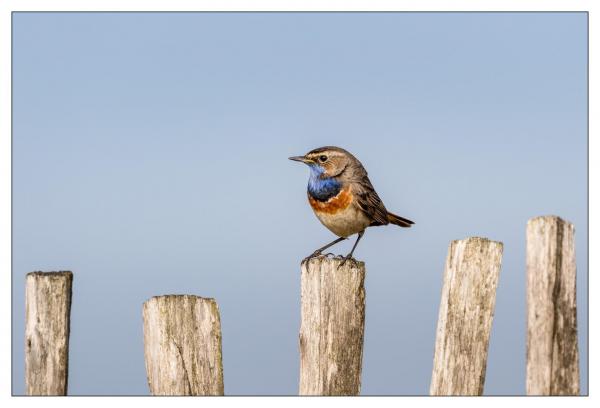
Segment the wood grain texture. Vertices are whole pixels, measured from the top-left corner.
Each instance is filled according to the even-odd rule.
[[[488,347],[495,305],[496,290],[501,264],[503,244],[483,238],[469,238],[464,240],[453,241],[450,245],[445,267],[444,279],[438,321],[435,348],[433,371],[430,389],[430,395],[482,395],[484,386]]]
[[[221,327],[218,306],[214,299],[188,295],[168,295],[154,297],[145,302],[143,306],[144,340],[145,361],[149,387],[152,395],[224,395]]]
[[[33,272],[26,275],[26,299],[25,358],[26,391],[28,395],[66,395],[68,382],[68,360],[72,287],[73,274],[69,271],[59,272]]]
[[[574,228],[572,224],[555,216],[545,216],[531,219],[527,225],[527,371],[526,387],[528,395],[578,395],[580,391],[576,296],[576,261],[575,257]]]
[[[300,395],[359,395],[360,391],[365,315],[365,291],[364,287],[365,271],[364,263],[350,260],[340,267],[341,260],[320,256],[303,262],[301,268],[301,324],[299,340],[300,344],[300,380],[299,391]]]

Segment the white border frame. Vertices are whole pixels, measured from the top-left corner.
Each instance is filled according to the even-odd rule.
[[[155,0],[88,0],[84,1],[66,0],[2,0],[0,4],[0,59],[2,66],[0,73],[0,278],[0,302],[1,306],[0,325],[0,366],[1,406],[9,404],[20,406],[34,404],[43,404],[48,407],[88,405],[92,406],[140,403],[149,406],[156,406],[163,403],[193,406],[201,405],[222,406],[240,403],[246,405],[258,404],[262,407],[297,406],[301,404],[336,405],[350,408],[358,405],[373,404],[390,407],[409,403],[442,404],[464,408],[471,406],[523,403],[551,407],[567,404],[589,404],[598,399],[594,368],[598,368],[595,350],[590,347],[589,358],[589,397],[543,398],[505,397],[489,397],[482,401],[477,398],[443,398],[409,397],[399,400],[395,397],[330,398],[256,397],[211,398],[199,400],[191,398],[98,397],[46,398],[11,397],[11,157],[11,12],[16,11],[589,11],[589,209],[599,208],[598,194],[600,186],[598,180],[599,162],[592,159],[598,157],[598,82],[592,74],[598,72],[598,55],[600,51],[597,26],[600,2],[589,0],[550,0],[546,1],[524,0],[480,0],[474,1],[424,0],[418,1],[396,0],[303,0],[288,1],[276,0],[231,0],[211,1],[173,0],[169,1]],[[589,293],[593,294],[598,291],[598,279],[596,275],[600,266],[597,252],[589,250]],[[598,229],[598,217],[591,209],[589,215],[589,248],[600,248],[596,233]],[[589,334],[589,345],[598,344],[597,327],[590,317]],[[593,296],[589,296],[589,315],[595,317],[598,303]],[[145,398],[139,402],[131,399]]]

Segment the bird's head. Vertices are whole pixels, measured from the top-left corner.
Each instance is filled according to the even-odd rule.
[[[303,156],[296,156],[288,158],[291,160],[302,162],[306,164],[310,167],[312,175],[316,175],[322,179],[336,177],[340,175],[348,166],[351,162],[357,160],[349,152],[338,147],[331,146],[327,146],[312,150]]]

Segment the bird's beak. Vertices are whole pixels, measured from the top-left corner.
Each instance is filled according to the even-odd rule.
[[[306,163],[310,162],[311,161],[307,159],[303,156],[292,156],[294,157],[289,157],[289,160],[291,160]]]

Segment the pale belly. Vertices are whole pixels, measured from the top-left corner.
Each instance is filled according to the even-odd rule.
[[[363,230],[370,225],[370,221],[364,213],[354,205],[350,204],[345,209],[339,210],[333,214],[325,212],[314,210],[315,214],[322,224],[335,234],[341,237],[347,237]]]

